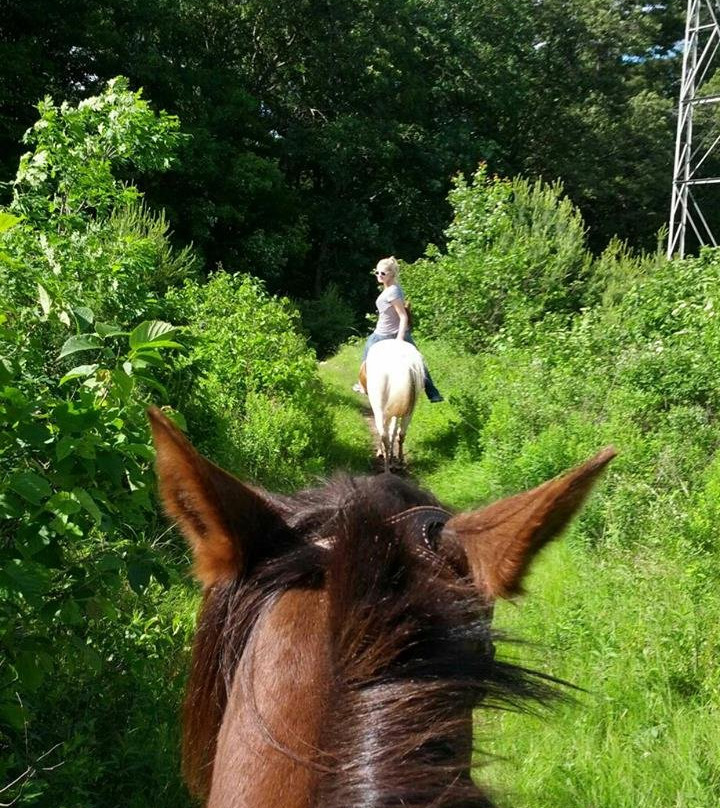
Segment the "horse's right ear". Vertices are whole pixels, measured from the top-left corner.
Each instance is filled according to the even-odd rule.
[[[193,571],[206,588],[217,582],[242,576],[264,535],[279,524],[280,518],[260,491],[243,483],[199,454],[176,426],[155,406],[148,410],[157,457],[156,463],[160,493],[167,513],[175,520],[192,547],[195,563]]]
[[[520,593],[522,589],[522,580],[532,560],[543,547],[563,530],[580,507],[605,466],[617,454],[611,446],[585,463],[562,476],[547,482],[534,489],[499,501],[481,510],[457,515],[451,518],[443,529],[441,543],[449,555],[464,556],[463,566],[467,567],[478,589],[487,601]]]

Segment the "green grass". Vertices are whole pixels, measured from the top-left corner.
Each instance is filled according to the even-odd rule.
[[[585,691],[565,691],[574,697],[536,715],[478,712],[480,746],[496,759],[477,773],[480,780],[493,788],[500,803],[520,808],[716,808],[720,803],[720,602],[716,595],[718,577],[710,558],[681,556],[677,542],[646,547],[593,549],[577,527],[541,555],[527,582],[528,596],[516,602],[498,604],[495,626],[525,644],[504,644],[498,651],[531,667],[571,682]],[[452,507],[465,509],[485,503],[493,490],[487,468],[466,449],[466,438],[476,426],[462,421],[455,404],[479,377],[479,360],[457,355],[439,344],[421,346],[446,403],[438,405],[420,402],[407,437],[410,475]],[[360,347],[346,348],[322,366],[322,373],[338,403],[336,414],[340,453],[356,463],[347,468],[363,471],[362,453],[371,451],[362,414],[363,399],[350,392],[360,356]]]
[[[337,355],[319,364],[319,369],[333,413],[336,433],[336,438],[327,457],[327,466],[329,471],[344,471],[352,473],[370,473],[373,467],[373,445],[372,438],[364,418],[364,411],[369,409],[366,398],[351,389],[356,380],[362,352],[362,343],[343,347]]]
[[[422,347],[436,382],[446,399],[445,403],[431,405],[423,395],[414,413],[405,446],[408,459],[408,473],[422,485],[430,489],[443,501],[452,507],[463,508],[478,502],[480,463],[462,459],[459,444],[463,430],[471,429],[472,425],[463,424],[453,401],[462,394],[473,374],[473,359],[461,357],[438,344],[426,343]],[[368,399],[350,390],[356,380],[362,352],[362,343],[343,347],[337,354],[320,365],[320,372],[333,408],[337,438],[328,461],[329,468],[361,473],[373,470],[372,439],[363,414],[369,412]]]
[[[567,539],[550,548],[536,567],[527,586],[531,593],[519,604],[500,604],[495,624],[534,643],[532,650],[523,654],[523,661],[586,689],[574,700],[537,718],[520,715],[492,716],[482,734],[494,738],[485,748],[509,760],[497,763],[482,774],[508,794],[515,808],[650,808],[716,806],[720,803],[720,747],[717,654],[720,649],[720,606],[717,599],[696,588],[693,574],[687,574],[679,562],[656,553],[642,555],[593,553]]]

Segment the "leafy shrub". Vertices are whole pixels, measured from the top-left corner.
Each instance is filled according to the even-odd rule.
[[[142,172],[157,171],[169,168],[180,139],[178,119],[163,112],[155,113],[139,92],[130,92],[126,78],[119,77],[110,81],[102,95],[83,100],[76,107],[64,102],[58,107],[49,96],[37,106],[41,117],[25,135],[24,142],[36,148],[22,156],[15,181],[11,210],[34,225],[42,226],[52,220],[54,227],[62,230],[82,227],[89,217],[105,218],[117,208],[138,200],[141,195],[135,186],[123,183],[117,176],[118,169],[132,166]]]
[[[27,137],[36,149],[22,158],[9,211],[0,212],[0,635],[0,786],[4,796],[31,804],[86,806],[118,802],[140,806],[162,794],[172,806],[185,803],[177,758],[177,709],[194,604],[181,582],[178,563],[186,552],[158,515],[151,464],[154,456],[145,415],[147,403],[173,400],[187,405],[190,423],[210,454],[250,477],[277,485],[294,486],[324,468],[322,452],[332,429],[311,352],[300,332],[298,315],[287,301],[272,299],[258,282],[219,273],[205,286],[194,280],[196,262],[190,250],[173,251],[165,218],[146,209],[137,188],[118,179],[129,168],[153,171],[167,166],[178,139],[176,120],[151,108],[119,78],[100,96],[73,107],[43,102],[40,120]],[[185,331],[165,321],[168,311],[188,325]]]
[[[486,345],[501,328],[511,340],[527,343],[533,336],[534,325],[549,313],[568,315],[581,308],[590,260],[585,245],[584,225],[580,214],[562,194],[562,187],[516,178],[512,180],[488,177],[485,167],[481,166],[470,182],[459,176],[449,197],[455,216],[447,231],[447,253],[442,255],[435,247],[429,247],[425,257],[403,271],[403,280],[426,335],[438,338],[444,337],[469,350],[477,350]]]
[[[217,272],[205,286],[191,283],[168,296],[167,302],[177,322],[186,321],[188,333],[195,339],[188,360],[189,368],[182,371],[180,379],[187,378],[189,369],[194,382],[190,390],[179,385],[176,394],[193,433],[207,454],[243,476],[272,486],[293,487],[307,481],[309,475],[324,471],[324,454],[332,436],[332,424],[317,372],[315,357],[300,333],[299,317],[288,301],[269,296],[260,281],[249,276],[232,276]]]
[[[58,692],[56,684],[88,674],[97,675],[106,664],[108,649],[101,637],[123,618],[120,606],[134,601],[127,586],[139,594],[146,590],[152,577],[167,586],[173,571],[172,555],[164,557],[155,544],[159,531],[153,494],[152,452],[144,413],[148,389],[159,385],[147,367],[165,364],[161,351],[176,346],[169,338],[176,333],[164,323],[143,323],[128,336],[103,329],[68,339],[60,356],[91,355],[95,362],[72,368],[60,378],[44,378],[26,354],[4,358],[0,394],[0,419],[7,427],[0,432],[0,510],[2,541],[0,552],[0,647],[5,664],[0,670],[0,722],[8,732],[21,734],[35,716],[57,708],[48,704],[48,694]],[[17,749],[4,759],[24,768]],[[0,766],[0,778],[5,779],[9,770]],[[116,347],[127,339],[128,349]],[[39,753],[34,744],[30,754]]]
[[[473,427],[460,430],[462,451],[479,465],[485,499],[532,485],[583,459],[604,444],[614,443],[620,452],[600,497],[593,499],[581,519],[587,539],[603,544],[644,545],[668,543],[677,548],[715,547],[702,511],[714,483],[705,470],[720,444],[718,389],[720,337],[717,320],[720,256],[717,250],[706,250],[697,258],[669,262],[657,256],[633,257],[617,245],[598,260],[608,287],[598,287],[597,304],[566,321],[548,316],[535,327],[533,345],[516,347],[497,339],[495,352],[477,357],[473,388],[455,400],[463,423]]]
[[[48,97],[39,106],[41,117],[24,139],[35,149],[23,155],[13,187],[13,200],[8,211],[20,221],[4,235],[6,258],[0,266],[0,288],[29,313],[39,302],[47,310],[47,300],[56,301],[54,317],[46,318],[49,326],[84,328],[89,323],[83,315],[83,306],[91,309],[98,321],[129,324],[148,317],[162,316],[160,298],[170,283],[181,283],[184,278],[194,274],[194,259],[189,250],[173,252],[169,246],[167,222],[144,208],[139,190],[116,176],[129,167],[139,170],[156,170],[168,166],[179,138],[177,118],[152,111],[139,93],[129,91],[125,78],[111,80],[105,93],[73,107],[65,103],[57,107]],[[53,344],[62,339],[57,327],[48,343]]]
[[[192,255],[169,249],[166,223],[143,208],[138,190],[116,178],[116,172],[130,165],[151,170],[166,165],[177,139],[177,121],[155,113],[119,79],[101,96],[74,107],[43,102],[40,121],[27,137],[37,148],[22,158],[10,210],[0,213],[0,554],[0,787],[6,797],[27,803],[92,805],[112,799],[110,759],[91,758],[91,748],[106,743],[94,737],[98,728],[130,731],[140,714],[129,702],[174,714],[173,702],[161,708],[156,692],[177,698],[177,682],[155,690],[137,663],[144,657],[158,658],[170,673],[171,660],[183,655],[182,641],[167,649],[168,626],[184,638],[189,621],[158,613],[159,591],[177,578],[177,545],[159,539],[167,530],[159,521],[153,495],[152,450],[145,415],[148,400],[165,394],[163,379],[170,374],[171,354],[179,349],[177,328],[156,320],[164,287],[192,273]],[[146,627],[135,641],[129,632],[133,623]],[[119,700],[129,703],[121,721],[116,714]]]

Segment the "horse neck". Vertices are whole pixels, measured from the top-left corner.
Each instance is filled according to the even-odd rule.
[[[350,661],[347,650],[327,640],[331,635],[327,597],[323,591],[292,590],[282,595],[277,604],[259,619],[236,672],[218,737],[208,808],[346,808],[352,804],[376,808],[392,803],[397,805],[478,808],[491,806],[470,779],[472,744],[471,702],[458,696],[457,688],[404,679],[365,681],[378,660],[372,659],[378,651],[356,644]]]
[[[273,805],[291,808],[311,808],[315,803],[318,769],[315,764],[326,704],[326,690],[331,677],[327,639],[327,612],[321,590],[291,590],[282,595],[273,608],[260,617],[237,669],[218,737],[208,808],[268,808]]]

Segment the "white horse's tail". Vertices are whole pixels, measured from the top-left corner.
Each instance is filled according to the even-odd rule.
[[[367,359],[367,390],[371,405],[375,409],[374,402],[378,404],[385,418],[400,417],[412,413],[424,384],[424,366],[422,356],[413,344],[393,339],[389,339],[374,344],[369,351]]]

